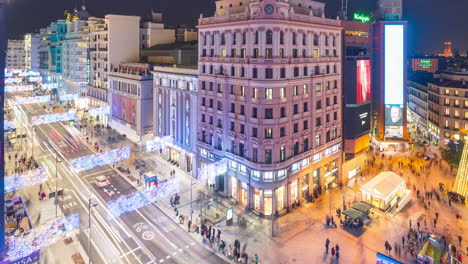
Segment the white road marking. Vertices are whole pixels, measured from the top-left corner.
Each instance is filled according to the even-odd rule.
[[[164,259],[160,259],[159,261],[160,263],[164,262]]]

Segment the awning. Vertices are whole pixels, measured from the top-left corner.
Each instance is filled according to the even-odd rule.
[[[355,204],[350,208],[353,209],[354,209],[361,212],[365,214],[367,214],[372,207],[372,206],[369,205],[362,202],[359,202]]]
[[[352,219],[356,220],[357,219],[361,218],[363,215],[363,213],[362,212],[352,208],[349,209],[343,212],[343,215],[345,215]]]

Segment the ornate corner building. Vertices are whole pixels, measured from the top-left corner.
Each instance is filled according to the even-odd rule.
[[[234,199],[243,206],[261,215],[286,212],[293,205],[312,201],[328,189],[336,187],[341,183],[342,145],[342,52],[341,21],[325,18],[324,13],[325,4],[308,0],[225,0],[216,2],[216,14],[212,17],[200,18],[198,23],[199,35],[199,95],[198,100],[199,114],[197,168],[201,169],[222,159],[227,159],[227,170],[209,180],[220,193]]]

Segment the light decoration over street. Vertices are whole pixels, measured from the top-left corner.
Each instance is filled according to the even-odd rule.
[[[95,154],[78,158],[71,161],[71,168],[76,172],[80,172],[107,165],[113,163],[120,161],[125,160],[130,158],[130,146],[126,146],[124,147],[115,149],[105,152],[99,154]]]
[[[7,131],[11,130],[11,129],[15,128],[15,123],[12,121],[5,120],[4,123],[4,130]]]
[[[110,107],[108,106],[103,107],[93,108],[88,111],[88,115],[91,117],[93,117],[105,115],[110,114]]]
[[[206,165],[199,168],[199,180],[214,180],[216,176],[223,174],[227,172],[228,160],[229,159],[224,158],[216,162],[209,164]]]
[[[47,84],[42,84],[42,89],[47,89],[45,90],[50,89],[58,88],[58,83],[45,83]]]
[[[33,116],[31,119],[31,124],[34,125],[39,125],[43,124],[59,122],[68,121],[72,121],[76,119],[76,111],[73,110],[65,113],[48,114],[48,115]]]
[[[40,82],[42,81],[42,77],[40,76],[31,76],[28,78],[29,82]]]
[[[6,85],[5,88],[5,92],[17,92],[26,91],[30,91],[34,89],[34,86],[32,85]]]
[[[460,162],[455,181],[453,191],[465,197],[465,202],[468,203],[468,197],[467,199],[468,193],[468,142],[465,142],[464,147],[460,161]]]
[[[43,103],[51,101],[51,99],[50,95],[42,95],[44,96],[26,97],[22,97],[18,98],[15,100],[15,104],[20,105],[24,104]]]
[[[160,182],[156,185],[151,186],[144,189],[128,195],[120,197],[114,200],[108,202],[108,206],[107,207],[110,213],[108,217],[109,220],[136,210],[150,204],[173,195],[177,194],[179,191],[179,183],[176,178]]]
[[[70,237],[78,233],[79,231],[80,223],[79,214],[75,214],[70,216],[56,220],[50,223],[31,230],[27,233],[19,236],[14,236],[8,237],[6,242],[7,246],[7,250],[6,254],[9,261],[8,263],[13,263],[14,260],[17,260],[27,256],[33,252],[51,245],[62,239]]]
[[[40,73],[35,71],[22,71],[18,73],[18,76],[24,77],[33,76],[40,76]]]
[[[75,94],[63,94],[65,95],[60,95],[59,98],[60,101],[73,101],[77,99],[79,97]]]
[[[19,84],[24,80],[21,78],[6,78],[5,80],[5,84]]]
[[[146,150],[147,152],[151,152],[156,151],[165,146],[174,144],[173,143],[173,138],[170,136],[166,136],[162,137],[158,137],[155,139],[147,142],[146,145]]]
[[[40,168],[31,170],[24,172],[26,173],[12,175],[5,178],[5,192],[7,193],[22,189],[29,186],[39,184],[44,182],[48,180],[48,175],[47,167],[42,167]]]

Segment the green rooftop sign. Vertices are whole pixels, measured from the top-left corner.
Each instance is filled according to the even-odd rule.
[[[432,61],[430,60],[420,60],[420,67],[424,69],[428,69],[432,67]]]
[[[370,22],[370,17],[364,14],[354,13],[353,16],[354,20],[359,21],[363,23],[367,23]]]

